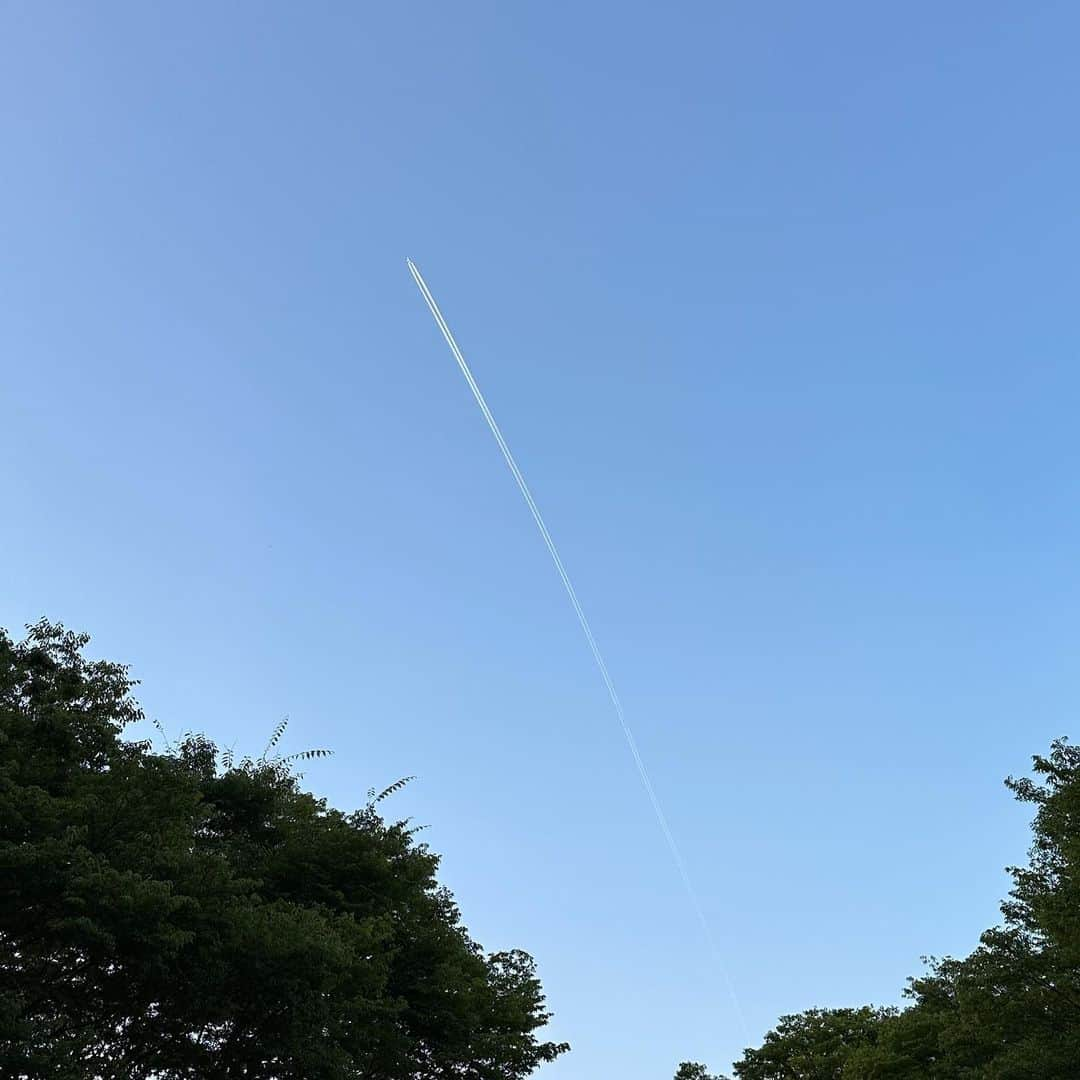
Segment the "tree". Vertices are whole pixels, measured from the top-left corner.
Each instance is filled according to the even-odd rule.
[[[741,1080],[839,1080],[844,1074],[844,1066],[854,1049],[875,1043],[883,1020],[890,1015],[890,1011],[868,1006],[856,1009],[812,1009],[802,1013],[782,1017],[775,1030],[769,1032],[760,1048],[745,1051],[743,1059],[734,1066],[735,1075]]]
[[[979,945],[967,958],[931,960],[927,973],[910,981],[906,993],[910,1003],[905,1009],[812,1010],[783,1018],[759,1048],[748,1050],[733,1069],[740,1080],[974,1080],[1073,1080],[1080,1075],[1080,750],[1060,739],[1047,755],[1033,758],[1035,778],[1005,781],[1017,798],[1036,807],[1028,866],[1012,868],[1013,887],[1002,907],[1003,925],[983,932]]]
[[[706,1068],[703,1064],[688,1062],[683,1062],[679,1066],[675,1075],[674,1080],[722,1080],[720,1078],[708,1073]]]
[[[487,955],[467,934],[452,896],[435,880],[438,859],[404,822],[386,822],[376,800],[349,814],[302,790],[287,762],[265,758],[234,763],[206,737],[190,736],[164,754],[120,735],[140,714],[125,667],[84,657],[87,638],[42,621],[18,644],[0,630],[0,1073],[27,1078],[318,1080],[517,1080],[567,1048],[536,1038],[548,1015],[532,959],[518,950]]]

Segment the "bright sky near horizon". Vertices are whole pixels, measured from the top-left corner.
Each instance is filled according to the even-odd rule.
[[[52,3],[0,5],[0,354],[4,365],[0,449],[5,489],[0,624],[15,632],[42,613],[93,634],[95,652],[132,663],[146,710],[174,733],[191,727],[256,753],[281,715],[291,716],[290,747],[331,746],[337,756],[308,768],[308,783],[344,807],[406,773],[420,776],[391,806],[423,823],[474,935],[489,948],[524,947],[537,957],[559,1037],[575,1050],[541,1074],[554,1080],[667,1080],[686,1057],[726,1070],[743,1040],[564,594],[505,465],[404,265],[413,256],[434,292],[527,478],[576,584],[757,1039],[782,1013],[814,1005],[894,1001],[922,955],[969,951],[1008,887],[1003,867],[1024,858],[1027,818],[1000,784],[1058,735],[1076,732],[1080,622],[1076,314],[1080,9],[1066,3],[996,4],[161,4]]]

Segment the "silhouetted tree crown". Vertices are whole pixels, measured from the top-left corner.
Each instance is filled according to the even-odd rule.
[[[1053,743],[1049,755],[1034,757],[1033,777],[1005,781],[1017,799],[1035,807],[1028,866],[1012,868],[1013,888],[1002,906],[1003,924],[982,934],[978,948],[965,959],[930,960],[927,973],[909,981],[907,1008],[814,1009],[782,1018],[758,1048],[748,1049],[733,1070],[738,1080],[1076,1080],[1080,1075],[1080,750],[1062,739]],[[678,1080],[688,1080],[697,1074],[683,1073]]]
[[[122,738],[123,729],[141,716],[125,667],[85,657],[87,638],[42,621],[19,643],[0,630],[0,1075],[29,1078],[319,1080],[516,1080],[567,1049],[536,1037],[548,1016],[532,959],[520,950],[486,955],[463,928],[453,897],[436,882],[438,860],[405,823],[384,821],[375,798],[356,812],[344,813],[302,790],[287,760],[273,757],[235,763],[204,736],[189,735],[164,753]]]

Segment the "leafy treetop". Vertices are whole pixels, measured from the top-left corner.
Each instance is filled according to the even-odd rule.
[[[517,1080],[567,1049],[537,1037],[549,1016],[532,959],[520,950],[487,954],[467,934],[452,896],[436,882],[438,859],[404,822],[384,821],[375,798],[349,814],[302,790],[287,760],[274,756],[235,763],[204,736],[189,735],[163,754],[120,736],[141,715],[126,668],[85,657],[86,638],[43,620],[19,643],[0,633],[0,1072],[33,1080],[150,1080],[232,1080]]]

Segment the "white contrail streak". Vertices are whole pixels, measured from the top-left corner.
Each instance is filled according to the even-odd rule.
[[[546,546],[571,603],[610,698],[627,744],[661,830],[710,950],[721,971],[745,1037],[746,1023],[732,981],[727,973],[707,919],[636,742],[607,666],[570,578],[538,507],[499,427],[447,323],[421,274],[411,259],[406,259],[407,265],[462,373],[512,474]]]

